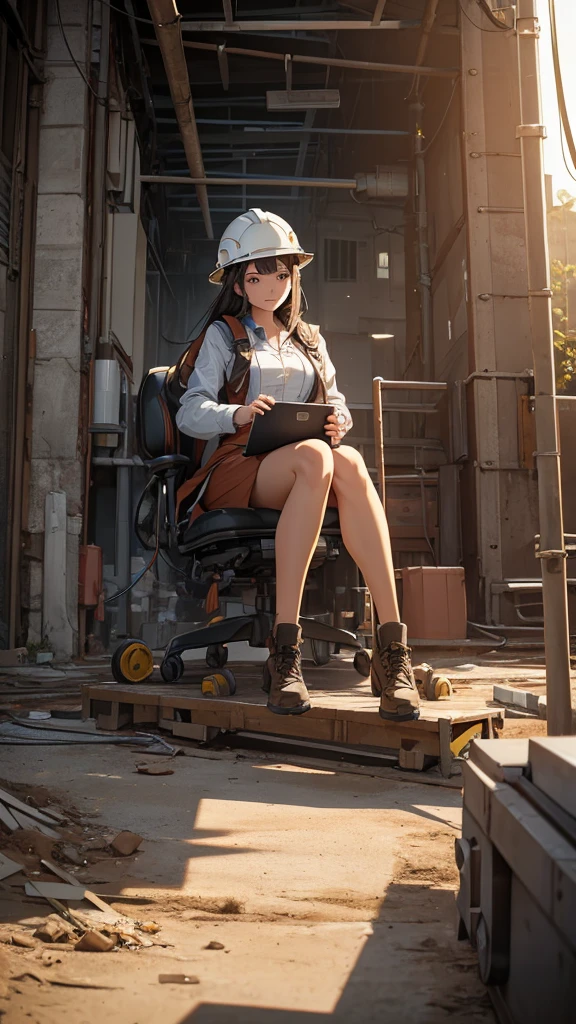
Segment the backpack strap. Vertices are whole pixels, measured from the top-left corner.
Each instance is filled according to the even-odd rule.
[[[252,350],[247,336],[246,329],[240,320],[236,317],[225,314],[222,318],[231,332],[234,352],[234,360],[231,372],[226,382],[226,392],[229,404],[244,404],[249,384],[249,374],[252,356]]]

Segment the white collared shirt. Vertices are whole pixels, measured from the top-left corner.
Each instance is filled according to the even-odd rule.
[[[207,331],[186,391],[182,396],[176,419],[178,429],[184,433],[203,440],[208,440],[219,435],[236,433],[233,417],[240,404],[224,404],[219,401],[220,392],[232,369],[235,353],[225,325],[211,324]],[[249,385],[245,404],[249,404],[260,394],[270,395],[278,401],[301,402],[308,400],[314,386],[315,376],[311,362],[288,337],[283,341],[279,350],[270,344],[263,328],[255,325],[251,317],[242,319],[252,351]],[[327,402],[333,405],[347,431],[352,427],[352,420],[343,395],[337,389],[334,367],[328,355],[325,340],[320,335],[318,343],[323,357],[326,375]]]

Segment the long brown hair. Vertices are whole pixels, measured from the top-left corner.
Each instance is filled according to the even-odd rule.
[[[300,327],[302,315],[307,308],[305,297],[300,287],[300,274],[298,257],[292,253],[278,257],[274,256],[260,259],[250,259],[231,266],[224,271],[219,293],[208,312],[205,327],[218,320],[225,314],[237,317],[245,316],[250,309],[244,286],[245,275],[249,265],[254,264],[257,273],[264,275],[275,273],[282,265],[291,273],[292,288],[282,305],[275,310],[275,314],[287,330],[292,331]],[[238,295],[235,289],[235,284],[239,285],[243,295]]]

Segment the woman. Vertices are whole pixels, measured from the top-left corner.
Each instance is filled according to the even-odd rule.
[[[343,541],[361,571],[372,596],[380,623],[372,659],[371,677],[373,693],[380,696],[380,716],[400,722],[418,717],[418,695],[411,666],[406,627],[399,620],[388,528],[385,513],[361,456],[353,447],[339,445],[352,423],[343,395],[337,389],[334,369],[321,334],[301,319],[300,269],[314,257],[303,251],[292,228],[278,216],[253,209],[232,221],[221,240],[217,267],[209,279],[223,287],[207,318],[209,325],[176,420],[181,432],[202,439],[220,438],[219,446],[191,483],[197,495],[201,491],[201,510],[228,507],[264,507],[282,510],[276,532],[276,623],[264,672],[269,710],[279,714],[300,714],[311,708],[301,668],[299,613],[305,580],[329,500],[338,506]],[[242,452],[253,417],[264,416],[276,401],[318,401],[333,405],[336,412],[328,417],[326,432],[330,445],[317,439],[291,444],[261,456],[244,457]],[[239,375],[229,327],[220,319],[226,314],[241,318],[250,344],[245,353],[244,399],[237,404],[222,402],[224,383]]]

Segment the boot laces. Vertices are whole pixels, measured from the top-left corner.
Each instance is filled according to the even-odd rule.
[[[410,648],[400,644],[392,644],[385,649],[387,670],[387,675],[390,681],[399,681],[404,676],[407,683],[410,678],[410,670],[411,666],[410,659]]]
[[[285,679],[292,677],[299,678],[299,671],[301,655],[299,646],[283,646],[279,648],[276,657],[276,668],[279,674]]]

